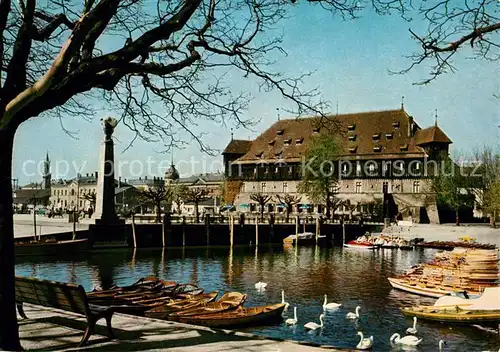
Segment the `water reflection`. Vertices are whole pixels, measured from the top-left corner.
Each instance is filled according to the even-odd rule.
[[[285,291],[286,301],[291,304],[287,315],[293,315],[293,307],[298,306],[298,323],[296,327],[276,326],[248,329],[253,332],[282,338],[302,340],[353,348],[360,341],[356,331],[362,331],[365,336],[374,335],[374,351],[404,350],[399,346],[393,346],[389,341],[390,336],[397,332],[403,336],[407,327],[412,326],[412,320],[404,317],[398,309],[404,305],[431,304],[433,299],[409,294],[391,289],[386,277],[403,271],[417,263],[428,260],[434,255],[435,250],[418,250],[414,251],[386,250],[368,251],[337,248],[305,247],[280,248],[263,246],[258,248],[252,247],[216,248],[187,248],[176,250],[165,249],[151,250],[144,249],[130,250],[101,250],[77,256],[57,257],[18,258],[16,269],[18,275],[25,275],[80,284],[88,290],[98,286],[106,289],[113,284],[126,285],[143,276],[154,275],[165,279],[197,284],[208,290],[233,290],[248,293],[248,305],[262,305],[281,301],[281,289]],[[418,325],[419,335],[424,339],[418,349],[422,351],[435,351],[440,338],[446,340],[450,351],[480,351],[488,349],[498,350],[500,340],[498,336],[472,327],[449,327],[444,325],[419,321]],[[324,328],[314,333],[305,332],[303,325],[311,320],[317,322],[322,310],[324,293],[328,295],[329,301],[343,303],[341,309],[326,312]],[[345,318],[347,312],[354,311],[359,304],[361,318],[351,322]],[[254,286],[259,280],[268,283],[266,291],[258,293]]]

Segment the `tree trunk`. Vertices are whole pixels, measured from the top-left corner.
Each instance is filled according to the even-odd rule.
[[[291,204],[287,204],[286,207],[286,223],[289,223],[289,217],[292,206]]]
[[[460,226],[459,211],[457,210],[455,211],[456,219],[456,226]]]
[[[196,223],[199,223],[199,211],[198,204],[196,201],[194,204],[195,209],[195,213]]]
[[[161,205],[162,204],[159,203],[155,204],[156,214],[156,223],[160,223],[161,221]]]
[[[12,131],[6,132],[0,131],[0,313],[0,350],[5,350],[12,351],[21,349],[15,304],[15,292],[14,288],[15,278],[14,244],[12,198],[12,183],[11,179],[12,163],[12,155],[14,132]]]

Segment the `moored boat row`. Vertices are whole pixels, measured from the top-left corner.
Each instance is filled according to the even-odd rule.
[[[281,321],[285,304],[275,304],[259,307],[242,307],[248,295],[237,292],[226,292],[217,301],[218,291],[203,293],[203,289],[191,284],[181,284],[171,281],[166,281],[151,277],[139,280],[130,286],[120,287],[115,286],[107,290],[94,290],[88,293],[90,303],[113,307],[114,311],[153,318],[213,327],[228,328],[256,325],[266,325]]]

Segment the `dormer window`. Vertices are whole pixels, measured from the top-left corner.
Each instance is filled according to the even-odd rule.
[[[275,156],[280,159],[284,158],[283,157],[283,152],[281,151],[277,153],[276,152]]]
[[[357,150],[357,146],[353,146],[355,147],[349,147],[349,152],[354,153],[356,153]]]
[[[289,146],[291,143],[291,139],[286,139],[285,138],[284,143],[285,146]]]
[[[284,134],[284,130],[282,129],[281,129],[277,131],[277,135],[283,135]]]
[[[393,128],[399,128],[400,127],[400,123],[398,120],[397,122],[393,122],[392,124]]]
[[[299,138],[295,140],[296,145],[301,145],[304,139],[305,138]]]
[[[377,152],[381,152],[382,148],[382,146],[374,146],[373,149],[373,151]]]
[[[258,158],[262,158],[263,156],[263,152],[259,152],[257,153],[256,154],[257,159]]]
[[[320,127],[317,127],[313,128],[313,133],[319,133],[320,129]]]
[[[275,140],[271,140],[273,141],[268,142],[269,147],[270,146],[274,146],[275,144]]]
[[[392,140],[393,138],[393,134],[391,133],[386,133],[385,135],[387,140]]]
[[[348,131],[354,131],[356,126],[356,124],[352,124],[348,125]]]
[[[401,145],[400,148],[401,151],[408,151],[408,146],[406,143],[405,145]]]
[[[376,133],[378,134],[373,134],[372,136],[373,140],[379,140],[381,135],[381,133]]]
[[[356,141],[356,139],[357,135],[352,135],[348,136],[349,141]]]

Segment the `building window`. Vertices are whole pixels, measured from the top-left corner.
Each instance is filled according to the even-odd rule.
[[[361,164],[358,162],[356,165],[356,176],[360,176],[361,174]]]
[[[355,192],[357,193],[361,193],[362,189],[362,182],[358,182],[360,181],[356,182],[356,188]]]
[[[64,194],[66,197],[67,194],[67,190],[64,190]]]
[[[293,170],[292,171],[292,166],[289,166],[288,169],[288,174],[291,175]]]
[[[336,185],[333,185],[332,189],[332,193],[336,194],[339,193],[340,189],[339,185],[338,184],[334,184]]]
[[[287,182],[284,182],[283,185],[283,193],[288,193],[288,186]]]
[[[414,181],[413,184],[413,193],[420,193],[420,181]]]
[[[388,140],[392,140],[393,138],[393,134],[391,133],[386,133],[386,139]]]
[[[266,191],[267,186],[265,182],[261,183],[261,192],[263,193],[267,192]]]

